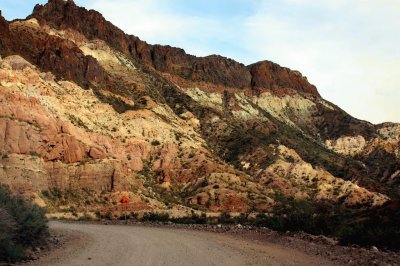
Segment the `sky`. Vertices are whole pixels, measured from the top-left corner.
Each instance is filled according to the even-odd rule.
[[[200,56],[219,54],[247,64],[263,60],[270,60],[291,69],[298,70],[314,84],[325,99],[332,102],[357,118],[377,123],[388,121],[400,122],[400,18],[400,0],[200,0],[74,0],[78,5],[101,12],[107,19],[128,33],[135,35],[152,44],[166,44],[186,49],[188,53]],[[24,18],[31,13],[35,4],[48,2],[41,0],[0,0],[0,8],[7,19]]]

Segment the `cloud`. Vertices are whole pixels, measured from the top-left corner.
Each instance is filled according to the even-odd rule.
[[[128,33],[133,34],[150,43],[166,44],[174,46],[180,46],[185,49],[190,53],[201,55],[206,55],[212,52],[211,44],[207,43],[210,36],[218,36],[219,32],[218,20],[212,18],[188,16],[184,14],[175,13],[173,9],[174,1],[144,0],[136,0],[130,1],[122,0],[112,1],[100,0],[98,1],[93,1],[88,7],[99,11],[109,20]]]
[[[342,107],[356,117],[374,122],[382,122],[387,120],[400,122],[400,116],[395,107],[395,102],[400,102],[400,76],[398,72],[400,65],[399,45],[400,39],[396,33],[400,31],[400,23],[396,17],[399,5],[390,0],[376,1],[352,1],[350,6],[349,1],[335,1],[285,0],[278,5],[269,1],[265,1],[260,4],[258,11],[246,20],[246,45],[257,55],[267,58],[286,66],[300,70],[304,74],[316,85],[323,96]]]

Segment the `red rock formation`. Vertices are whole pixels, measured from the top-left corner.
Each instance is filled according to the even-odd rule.
[[[94,159],[103,159],[105,158],[105,154],[104,151],[100,150],[100,149],[95,147],[91,147],[89,151],[89,156]]]
[[[259,88],[272,90],[273,92],[277,92],[282,89],[289,88],[293,89],[299,92],[310,94],[316,96],[320,96],[315,86],[309,83],[306,78],[302,76],[300,72],[290,70],[290,69],[279,66],[279,65],[269,61],[262,61],[248,66],[252,77],[251,83],[252,87],[257,89]]]
[[[103,16],[98,12],[93,10],[87,10],[84,8],[77,7],[74,2],[70,0],[66,1],[62,0],[49,0],[46,5],[36,5],[33,12],[32,16],[45,23],[51,26],[62,29],[71,28],[75,29],[83,34],[90,39],[98,38],[103,40],[110,44],[111,46],[124,52],[133,51],[132,47],[129,48],[127,37],[124,32],[105,20]]]

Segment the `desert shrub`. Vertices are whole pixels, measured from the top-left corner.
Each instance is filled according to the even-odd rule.
[[[254,225],[258,226],[267,227],[279,231],[303,231],[312,234],[330,234],[332,229],[328,222],[331,217],[333,205],[316,204],[305,200],[284,200],[284,206],[276,207],[272,215],[259,214],[253,222]]]
[[[11,215],[4,209],[0,207],[0,261],[13,261],[24,258],[23,248],[19,245],[14,243],[14,236],[17,230],[17,225],[15,221]]]
[[[129,219],[138,220],[139,216],[139,214],[135,212],[131,212],[129,215]]]
[[[96,200],[101,201],[98,199],[93,191],[86,189],[73,189],[69,188],[64,190],[54,189],[50,189],[42,192],[41,195],[45,200],[47,204],[47,208],[50,210],[58,210],[59,206],[66,205],[70,206],[70,212],[77,214],[77,212],[87,206],[92,204]]]
[[[319,203],[301,200],[301,201],[281,199],[282,204],[274,209],[271,216],[261,213],[252,221],[253,225],[258,226],[267,227],[279,231],[303,231],[312,234],[317,235],[321,234],[335,237],[343,244],[356,244],[362,246],[376,246],[379,248],[387,250],[400,250],[400,244],[400,209],[390,209],[390,202],[385,205],[371,209],[352,209],[324,202]]]
[[[338,234],[339,239],[342,244],[357,244],[361,246],[365,246],[374,245],[381,248],[385,249],[389,249],[398,250],[400,249],[400,227],[392,225],[390,226],[379,226],[371,221],[362,222],[349,226],[342,227]]]
[[[234,221],[231,216],[230,213],[226,212],[223,212],[218,219],[219,223],[224,224],[230,224],[234,223]]]
[[[395,202],[388,202],[381,206],[365,211],[356,211],[338,214],[341,218],[342,222],[337,226],[336,235],[342,244],[356,244],[362,246],[369,246],[373,245],[382,249],[393,250],[400,250],[400,201]]]
[[[244,214],[246,213],[241,213],[240,215],[233,218],[234,222],[234,223],[239,224],[246,224],[248,221],[248,215]]]
[[[101,92],[96,90],[95,93],[99,100],[105,103],[107,103],[111,105],[115,111],[121,114],[129,110],[135,110],[135,108],[134,106],[127,103],[123,100],[117,97],[110,96],[102,94]]]
[[[41,208],[19,197],[16,197],[11,194],[8,188],[4,186],[0,186],[0,260],[7,261],[13,261],[24,258],[24,254],[23,250],[25,247],[37,245],[42,243],[48,235],[47,220],[45,216],[45,211]]]
[[[209,221],[208,220],[205,213],[203,213],[200,215],[198,215],[194,213],[192,213],[191,216],[187,216],[176,218],[171,219],[172,222],[180,224],[205,224]]]
[[[157,146],[161,144],[160,141],[156,140],[154,140],[150,143],[154,146]]]
[[[165,222],[169,221],[169,214],[167,213],[156,213],[150,212],[152,213],[145,213],[142,219],[142,220],[146,221],[157,222]]]

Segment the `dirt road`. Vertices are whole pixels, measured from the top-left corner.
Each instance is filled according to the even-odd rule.
[[[320,258],[307,255],[298,251],[278,246],[274,244],[258,243],[254,241],[235,238],[231,235],[180,229],[160,228],[136,226],[106,225],[51,222],[50,228],[71,236],[73,240],[60,249],[43,258],[27,265],[150,265],[246,265],[329,265],[329,262],[324,261]]]

